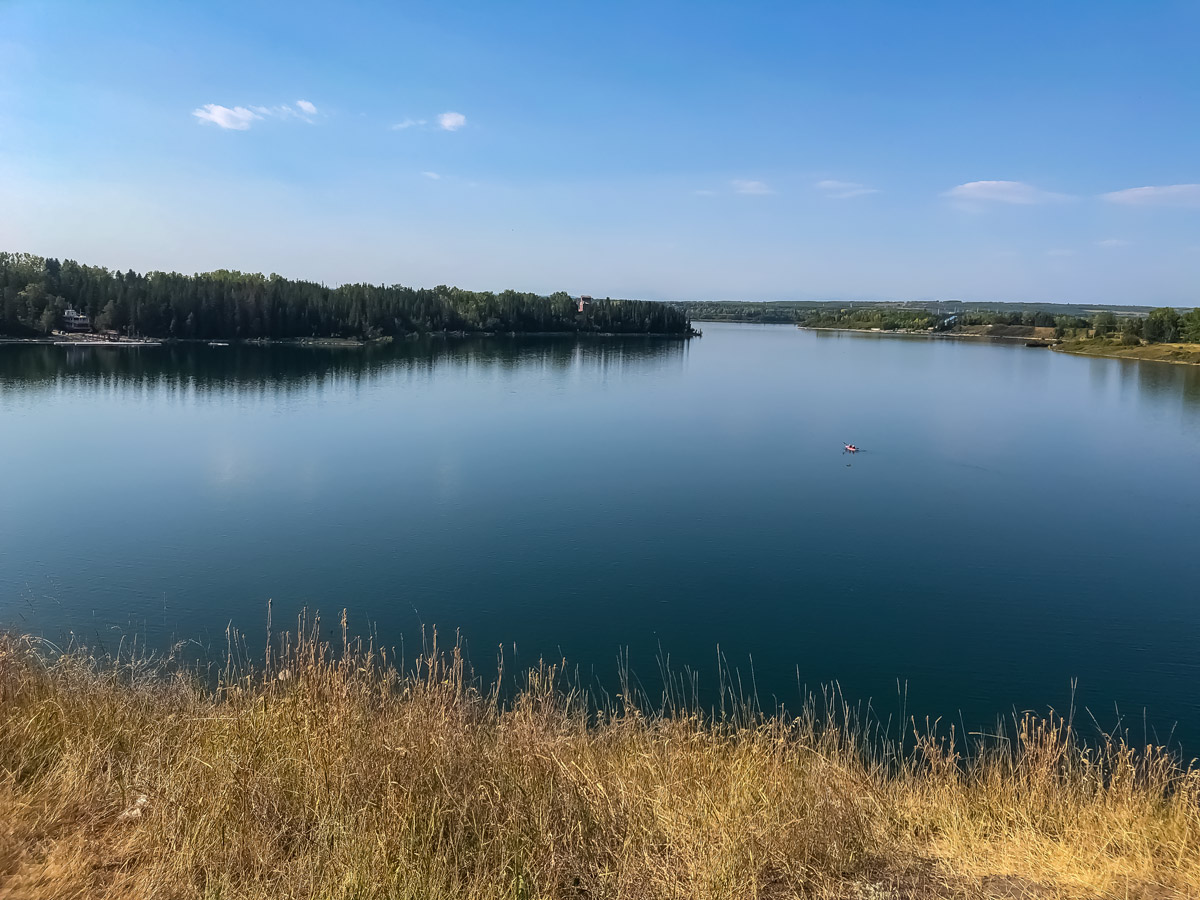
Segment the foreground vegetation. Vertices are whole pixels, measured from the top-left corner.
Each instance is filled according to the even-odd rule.
[[[909,728],[903,745],[889,740],[829,695],[795,716],[766,714],[731,690],[722,715],[703,716],[676,685],[654,709],[630,687],[606,703],[594,704],[553,666],[530,671],[507,701],[473,679],[459,654],[432,648],[407,665],[385,652],[348,641],[334,654],[302,623],[302,638],[278,638],[262,664],[251,667],[237,641],[216,683],[165,663],[97,659],[13,638],[0,640],[0,897],[268,898],[281,897],[391,898],[912,897],[1182,898],[1200,896],[1200,774],[1154,748],[1132,748],[1117,734],[1088,750],[1061,718],[1020,720],[1009,738],[965,746],[960,735]]]
[[[27,336],[47,334],[60,327],[68,307],[88,316],[95,330],[157,338],[210,339],[374,338],[438,332],[537,332],[691,334],[687,314],[669,305],[643,301],[597,300],[580,311],[575,300],[562,291],[548,296],[513,291],[477,292],[442,286],[426,290],[395,285],[350,284],[332,288],[317,283],[224,270],[194,275],[160,272],[141,274],[18,253],[0,253],[0,335]]]

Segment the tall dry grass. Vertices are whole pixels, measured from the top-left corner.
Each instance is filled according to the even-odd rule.
[[[1011,736],[963,751],[956,735],[916,730],[901,748],[829,698],[818,698],[796,716],[760,713],[751,701],[732,704],[723,716],[704,716],[674,690],[653,710],[631,690],[598,705],[551,665],[524,674],[521,689],[507,699],[473,679],[457,650],[430,648],[408,665],[375,648],[348,641],[334,652],[304,623],[298,636],[280,636],[261,665],[249,666],[236,646],[216,682],[163,662],[95,658],[83,651],[60,654],[26,639],[0,639],[0,898],[506,898],[953,897],[1200,898],[1200,773],[1154,748],[1133,748],[1118,736],[1087,749],[1064,720],[1026,718]]]

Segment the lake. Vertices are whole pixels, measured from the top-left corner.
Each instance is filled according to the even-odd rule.
[[[701,339],[461,339],[361,348],[163,346],[149,349],[0,346],[0,623],[10,628],[114,649],[131,634],[156,649],[186,638],[222,651],[228,623],[261,637],[270,597],[277,629],[303,607],[319,608],[330,627],[345,606],[354,631],[374,629],[385,644],[416,646],[422,624],[461,634],[478,669],[489,673],[502,643],[508,666],[564,656],[588,678],[612,685],[622,648],[650,690],[658,679],[657,655],[698,671],[703,693],[715,684],[717,648],[763,698],[795,705],[801,687],[837,681],[845,695],[893,715],[899,708],[897,681],[908,683],[908,713],[940,715],[973,729],[1015,709],[1066,710],[1077,678],[1076,702],[1109,728],[1120,713],[1139,739],[1146,727],[1200,752],[1200,368],[1075,357],[1015,345],[705,323]],[[848,457],[843,441],[865,449]]]

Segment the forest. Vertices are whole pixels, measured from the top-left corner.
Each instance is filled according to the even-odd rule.
[[[359,283],[331,287],[313,282],[226,270],[190,275],[168,272],[123,272],[24,253],[0,252],[0,334],[11,336],[44,336],[61,327],[64,313],[71,308],[89,318],[93,331],[165,339],[251,339],[338,338],[369,339],[445,332],[520,333],[627,333],[689,336],[693,333],[688,314],[675,306],[645,301],[600,299],[579,308],[578,300],[561,291],[548,296],[508,290],[499,293],[471,291],[443,285],[429,289]]]

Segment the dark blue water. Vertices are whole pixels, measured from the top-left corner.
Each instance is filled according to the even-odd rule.
[[[385,643],[417,640],[421,624],[461,630],[478,668],[488,670],[501,642],[524,663],[561,655],[604,681],[614,674],[620,648],[652,686],[659,652],[698,670],[702,689],[713,687],[717,648],[756,682],[761,699],[794,703],[801,685],[837,681],[846,695],[895,712],[898,679],[909,684],[908,710],[980,725],[1014,709],[1066,709],[1077,677],[1077,702],[1112,727],[1117,707],[1140,738],[1144,721],[1200,749],[1200,368],[1083,358],[1015,346],[710,324],[699,341],[472,340],[368,349],[162,347],[133,350],[0,346],[0,621],[12,628],[113,646],[131,632],[154,645],[189,637],[223,648],[227,623],[259,635],[272,597],[277,625],[303,606],[320,608],[329,622],[346,606],[355,631],[374,626]],[[867,449],[853,458],[842,454],[844,441]]]

